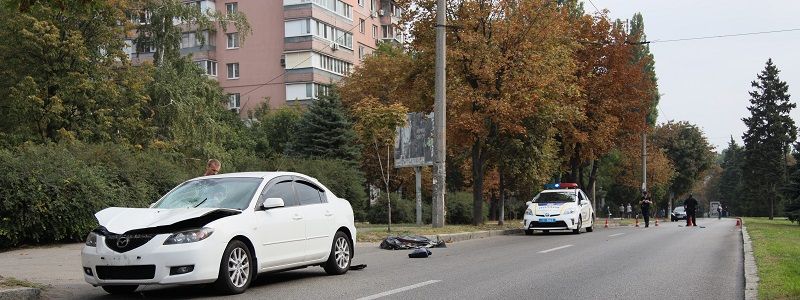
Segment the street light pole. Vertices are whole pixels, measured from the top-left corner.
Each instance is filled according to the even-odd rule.
[[[445,83],[446,69],[445,70],[446,46],[445,39],[446,31],[445,0],[437,0],[436,25],[436,36],[435,87],[435,105],[434,109],[435,135],[435,142],[434,175],[433,179],[434,189],[432,225],[436,229],[444,226],[445,196],[446,172],[445,168],[446,144],[446,87]]]

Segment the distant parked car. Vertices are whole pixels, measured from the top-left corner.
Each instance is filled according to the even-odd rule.
[[[95,214],[101,226],[89,233],[82,251],[82,263],[85,281],[95,286],[100,286],[110,294],[122,294],[134,292],[139,285],[214,283],[215,289],[228,294],[242,293],[248,288],[258,273],[294,269],[309,266],[322,266],[328,274],[336,275],[348,272],[353,257],[356,232],[351,205],[344,199],[339,198],[314,178],[302,174],[283,172],[262,172],[258,173],[234,173],[196,178],[182,183],[148,208],[107,208]]]
[[[677,206],[673,211],[671,215],[671,221],[674,222],[678,220],[686,220],[686,215],[685,208],[682,206]]]

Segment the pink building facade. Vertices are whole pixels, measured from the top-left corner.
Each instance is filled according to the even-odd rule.
[[[222,12],[238,11],[246,15],[252,30],[252,35],[241,37],[233,26],[224,31],[206,33],[184,32],[181,47],[182,54],[191,55],[194,61],[204,69],[209,76],[216,79],[228,95],[227,108],[238,112],[242,118],[248,118],[250,112],[267,102],[272,107],[306,104],[326,92],[324,84],[335,83],[352,71],[366,55],[370,55],[381,41],[402,42],[403,37],[398,27],[401,10],[390,0],[205,0],[201,1],[186,1],[197,5],[202,9],[214,8]],[[148,50],[129,43],[129,51],[134,62],[147,58]],[[198,33],[208,37],[205,45],[200,46],[197,40]]]

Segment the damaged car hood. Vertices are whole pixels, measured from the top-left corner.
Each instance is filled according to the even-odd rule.
[[[201,227],[208,223],[223,217],[240,214],[241,211],[231,209],[217,208],[188,208],[166,209],[140,208],[128,208],[112,207],[102,210],[95,214],[100,226],[105,228],[109,232],[121,234],[134,230],[139,231],[153,231],[153,233],[164,233],[177,231]]]

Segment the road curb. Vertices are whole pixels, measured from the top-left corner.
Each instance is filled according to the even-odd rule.
[[[0,300],[33,300],[40,299],[41,294],[41,290],[37,288],[28,288],[26,287],[24,288],[0,289]]]
[[[744,268],[745,284],[744,293],[745,291],[745,300],[758,300],[758,284],[760,280],[758,274],[757,267],[753,253],[752,244],[751,240],[743,221],[742,220],[741,228],[743,243]]]
[[[494,230],[486,231],[468,232],[449,234],[433,235],[429,235],[424,237],[434,240],[440,240],[449,243],[482,238],[504,235],[511,235],[524,233],[522,229],[508,229],[506,230]]]

